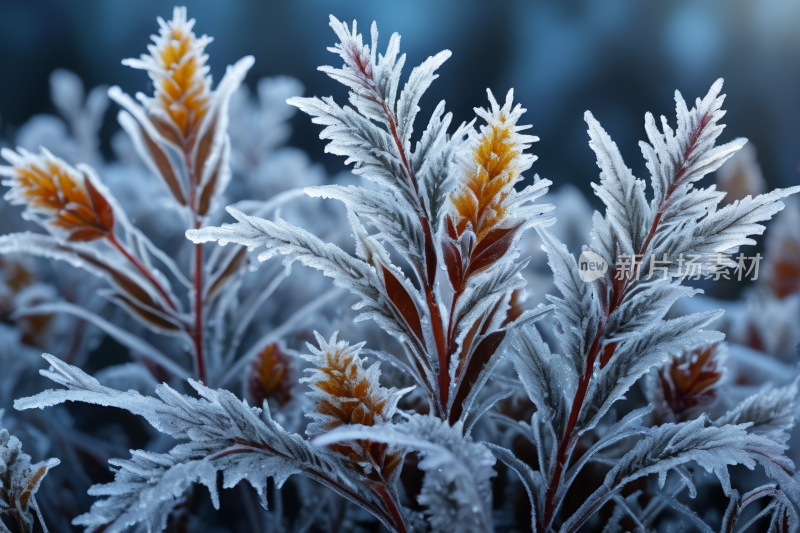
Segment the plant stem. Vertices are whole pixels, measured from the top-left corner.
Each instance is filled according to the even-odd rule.
[[[113,246],[132,264],[141,272],[156,289],[172,310],[177,312],[177,308],[173,302],[165,288],[161,284],[143,264],[128,250],[126,246],[117,239],[113,232],[108,232],[106,236],[109,243]]]
[[[622,302],[625,292],[630,281],[635,278],[641,263],[634,256],[630,275],[623,278],[620,283],[613,283],[608,303],[599,322],[596,334],[587,356],[586,367],[578,385],[565,432],[557,454],[555,469],[547,490],[543,520],[540,525],[543,532],[549,526],[560,503],[554,500],[560,484],[564,466],[568,460],[573,443],[573,432],[587,392],[589,383],[594,372],[595,363],[602,345],[601,368],[611,360],[617,344],[612,342],[603,346],[606,322],[608,318]],[[653,219],[651,226],[638,254],[641,259],[649,247],[659,227],[663,215],[672,203],[672,195],[687,179],[688,162],[695,148],[702,131],[707,125],[711,118],[706,112],[690,134],[689,142],[684,152],[681,166],[672,179]]]
[[[205,382],[205,368],[203,352],[204,331],[203,310],[204,305],[202,292],[203,286],[202,269],[203,271],[203,255],[202,244],[195,244],[195,265],[194,288],[195,295],[194,312],[194,338],[196,355],[197,371],[199,380]],[[196,230],[201,226],[199,220],[196,224]]]
[[[395,529],[400,533],[407,533],[401,512],[394,499],[388,492],[384,484],[376,484],[375,489],[382,498],[387,507],[388,508],[395,525]]]
[[[200,381],[206,382],[206,372],[204,358],[204,333],[203,310],[204,306],[203,295],[203,255],[202,244],[198,243],[195,248],[194,278],[193,282],[194,288],[194,318],[193,337],[195,352],[195,364],[197,376]],[[194,222],[194,228],[199,230],[202,225],[202,220],[198,213],[198,209],[196,205],[197,195],[197,181],[194,168],[191,159],[193,141],[184,145],[184,158],[187,171],[187,176],[190,187],[190,197],[189,204]]]

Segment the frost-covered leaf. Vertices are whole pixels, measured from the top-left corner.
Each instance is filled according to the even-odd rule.
[[[598,312],[596,301],[593,297],[591,284],[585,282],[580,278],[577,263],[564,244],[544,228],[536,228],[548,255],[548,262],[554,277],[554,283],[561,293],[563,298],[548,295],[548,299],[555,305],[555,316],[558,326],[554,328],[566,356],[570,358],[577,375],[582,375],[585,370],[587,352],[597,328]]]
[[[36,503],[35,495],[48,471],[61,463],[58,459],[53,458],[31,465],[31,456],[22,451],[22,445],[19,439],[0,426],[0,515],[5,515],[9,522],[18,524],[22,529],[21,533],[32,533],[34,525],[34,511],[38,516],[41,526],[47,531]],[[4,531],[9,531],[4,526],[0,518],[0,527]],[[4,411],[0,408],[0,422]]]
[[[391,190],[402,208],[414,210],[418,204],[418,200],[411,184],[404,177],[403,162],[389,133],[347,106],[342,108],[331,98],[303,98],[295,97],[286,101],[313,117],[312,122],[325,126],[319,137],[330,141],[325,150],[336,155],[346,156],[345,164],[354,163],[353,172]]]
[[[725,414],[714,421],[715,425],[720,427],[725,425],[751,423],[748,431],[767,436],[779,442],[787,442],[789,438],[789,433],[794,426],[800,402],[800,378],[795,378],[790,385],[779,388],[768,387],[756,394],[747,398]]]
[[[602,416],[606,413],[613,403],[620,399],[637,380],[652,368],[662,365],[671,356],[700,345],[722,340],[724,336],[720,332],[702,330],[703,327],[722,315],[721,311],[689,315],[666,321],[660,321],[639,337],[619,345],[610,363],[595,376],[590,384],[577,421],[576,430],[579,434],[589,430],[596,426]]]
[[[552,425],[554,433],[558,439],[562,438],[566,427],[569,408],[565,392],[574,389],[576,379],[572,369],[567,367],[559,355],[550,353],[550,349],[540,336],[535,325],[529,325],[510,332],[511,338],[509,352],[518,375],[528,395],[547,422]]]
[[[486,443],[486,445],[499,460],[516,472],[522,482],[531,503],[531,529],[535,531],[537,527],[537,514],[542,514],[544,503],[545,505],[546,480],[541,470],[534,470],[527,464],[519,459],[509,450],[491,443]]]
[[[342,427],[316,438],[313,442],[319,446],[354,439],[367,439],[415,450],[423,457],[418,466],[425,473],[422,489],[417,501],[425,507],[425,512],[432,531],[445,533],[480,532],[492,531],[491,512],[491,478],[496,475],[494,470],[495,458],[486,447],[462,435],[463,426],[460,422],[451,427],[447,422],[431,416],[413,415],[404,423],[389,427]]]
[[[661,118],[663,132],[659,130],[655,120],[651,113],[646,113],[645,126],[649,142],[640,141],[640,146],[650,172],[654,191],[653,208],[653,215],[666,210],[665,200],[670,199],[674,202],[684,196],[689,190],[692,184],[716,169],[745,144],[746,140],[740,138],[721,146],[715,147],[715,142],[725,127],[718,122],[726,114],[721,108],[725,96],[720,96],[723,80],[718,78],[703,99],[697,99],[695,107],[690,110],[679,91],[675,93],[677,121],[677,129],[673,131],[669,126],[665,117]]]
[[[15,409],[43,408],[70,401],[76,401],[120,408],[144,417],[154,428],[175,438],[190,441],[176,446],[167,455],[136,451],[131,461],[115,460],[119,468],[113,483],[96,486],[92,489],[93,494],[109,496],[106,500],[96,503],[92,510],[77,520],[91,528],[113,521],[113,531],[121,531],[129,525],[144,521],[160,528],[172,508],[181,501],[183,491],[196,480],[210,487],[214,504],[218,506],[216,491],[216,472],[223,471],[223,486],[229,489],[244,478],[264,497],[268,477],[273,477],[279,488],[291,474],[301,473],[322,483],[369,510],[387,525],[391,523],[381,511],[375,495],[360,484],[357,474],[330,451],[314,448],[298,435],[288,433],[270,417],[269,410],[249,406],[226,390],[212,390],[195,381],[188,381],[200,398],[183,395],[163,383],[156,388],[156,397],[144,396],[134,391],[121,392],[101,385],[96,379],[50,355],[44,355],[52,367],[40,373],[67,388],[45,391],[35,396],[15,401]],[[154,515],[143,511],[142,504],[153,507]]]
[[[380,233],[378,237],[385,239],[396,249],[412,263],[420,279],[424,279],[425,265],[425,236],[416,214],[398,205],[393,195],[382,191],[373,191],[360,187],[352,186],[344,187],[336,185],[309,187],[305,189],[306,193],[313,197],[333,198],[341,201],[359,216],[367,219]]]
[[[592,184],[596,195],[605,203],[608,221],[615,227],[615,234],[620,237],[618,252],[625,253],[631,256],[641,249],[647,234],[647,224],[650,218],[650,211],[645,198],[644,190],[645,186],[644,182],[635,178],[629,168],[627,168],[616,145],[590,112],[586,111],[585,119],[589,127],[590,145],[597,157],[597,163],[601,170],[600,184]]]
[[[764,457],[782,456],[784,449],[783,445],[763,436],[748,433],[746,425],[729,425],[722,427],[711,426],[705,415],[695,420],[681,424],[667,424],[651,429],[648,436],[638,442],[631,451],[624,455],[606,476],[604,482],[562,526],[565,531],[574,531],[594,514],[617,491],[631,481],[652,474],[659,474],[659,486],[663,488],[668,470],[683,468],[684,464],[693,461],[718,478],[726,494],[732,494],[728,467],[739,464],[751,469]],[[691,496],[697,496],[694,486],[690,484]],[[691,483],[690,479],[683,475],[685,482]]]
[[[219,498],[217,492],[217,468],[203,457],[203,450],[187,451],[192,446],[182,446],[165,455],[135,449],[130,460],[114,459],[109,461],[115,470],[115,480],[111,483],[91,486],[88,495],[107,498],[95,502],[89,512],[75,518],[72,524],[86,527],[85,532],[105,531],[113,533],[126,531],[131,525],[141,524],[149,531],[162,531],[166,528],[168,519],[174,508],[186,499],[186,490],[195,482],[202,483],[210,490],[215,507],[219,508]]]

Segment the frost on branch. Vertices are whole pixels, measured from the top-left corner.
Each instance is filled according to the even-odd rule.
[[[67,389],[49,390],[35,396],[14,401],[17,409],[43,408],[70,401],[76,401],[124,409],[143,417],[156,429],[174,438],[188,441],[174,447],[167,455],[135,450],[130,460],[113,460],[117,469],[114,483],[93,486],[90,493],[108,497],[95,503],[90,512],[77,518],[74,523],[86,525],[91,532],[105,524],[110,524],[104,531],[122,531],[131,524],[142,523],[155,530],[163,527],[172,509],[182,500],[184,492],[192,482],[201,482],[209,488],[215,508],[220,507],[216,486],[217,472],[223,472],[223,488],[230,488],[245,479],[265,498],[267,478],[272,476],[279,488],[291,474],[302,473],[341,492],[352,500],[370,498],[349,474],[342,461],[330,452],[312,447],[298,435],[288,433],[270,418],[269,410],[250,407],[225,390],[212,390],[195,381],[189,382],[200,398],[186,396],[163,384],[156,388],[157,397],[143,396],[134,391],[122,392],[101,385],[96,379],[52,356],[45,355],[52,368],[40,372]]]
[[[408,369],[422,388],[439,417],[462,422],[468,430],[477,418],[467,419],[479,393],[503,355],[500,348],[507,331],[543,315],[549,308],[543,307],[509,316],[510,296],[526,284],[520,273],[528,260],[518,261],[520,235],[526,228],[553,223],[552,206],[532,203],[546,192],[551,182],[534,178],[534,184],[516,192],[515,187],[536,158],[525,152],[537,138],[519,133],[529,127],[516,124],[525,110],[514,103],[512,90],[501,107],[489,91],[490,110],[476,109],[477,115],[488,123],[478,132],[464,123],[451,136],[446,132],[452,119],[440,103],[412,153],[410,138],[421,95],[435,78],[435,71],[450,54],[443,51],[413,70],[398,99],[399,82],[404,56],[399,56],[399,36],[392,35],[385,55],[377,55],[377,26],[372,27],[372,46],[364,45],[360,34],[332,17],[331,25],[341,42],[330,49],[344,60],[342,68],[322,67],[323,71],[350,88],[350,107],[337,104],[333,98],[291,98],[287,101],[312,116],[312,121],[325,126],[320,137],[329,140],[326,150],[347,157],[345,163],[354,163],[354,172],[379,184],[382,190],[332,185],[305,188],[310,196],[338,199],[347,206],[350,226],[356,241],[356,258],[283,220],[268,221],[228,208],[238,223],[186,232],[194,242],[236,243],[253,248],[265,246],[261,261],[281,253],[287,266],[296,260],[318,269],[361,298],[359,319],[371,318],[407,347]],[[393,264],[387,243],[406,260],[415,279]],[[440,288],[446,271],[452,293]],[[370,234],[364,224],[374,227],[378,232]]]
[[[341,427],[315,439],[313,443],[319,446],[345,441],[364,439],[416,451],[423,457],[417,466],[426,473],[418,500],[425,508],[425,515],[432,531],[445,533],[478,532],[493,531],[491,516],[491,480],[496,474],[493,468],[495,459],[486,446],[464,436],[460,422],[453,426],[432,416],[413,415],[406,422],[392,426],[376,427]]]
[[[565,472],[580,436],[594,429],[638,379],[681,354],[722,341],[723,335],[702,329],[722,314],[712,311],[664,320],[675,301],[702,292],[682,284],[688,273],[685,263],[692,259],[704,264],[702,275],[714,266],[735,266],[728,255],[740,246],[755,243],[749,236],[764,232],[763,223],[783,208],[780,198],[800,191],[800,187],[774,191],[754,198],[748,197],[718,209],[723,195],[715,190],[694,188],[699,179],[716,169],[747,142],[741,138],[717,147],[715,143],[723,128],[718,121],[723,117],[720,79],[690,111],[680,94],[676,93],[678,128],[674,132],[663,118],[660,132],[650,114],[645,118],[649,143],[640,144],[651,174],[654,199],[646,202],[644,181],[636,179],[623,160],[617,147],[590,112],[586,113],[590,142],[600,169],[600,181],[592,187],[607,209],[593,216],[592,244],[583,251],[598,254],[607,264],[600,278],[584,282],[579,275],[579,266],[565,246],[543,229],[538,227],[561,298],[549,297],[555,305],[556,337],[578,376],[566,423],[558,414],[560,407],[554,407],[548,375],[540,361],[554,358],[532,329],[521,333],[530,335],[525,358],[516,357],[522,383],[541,385],[530,397],[553,413],[558,451],[544,477],[532,474],[509,457],[505,459],[526,481],[539,529],[551,528],[576,471],[595,456],[602,446],[587,449],[569,473]],[[635,478],[634,472],[662,472],[662,482],[671,460],[652,451],[662,445],[653,432],[624,457],[611,473],[602,501],[587,502],[579,513],[565,519],[564,530],[580,527],[611,495],[613,488]],[[663,380],[661,392],[670,398],[673,411],[701,403],[714,380],[703,362],[687,379]],[[784,435],[776,430],[759,445],[773,446],[768,453],[752,452],[770,458],[763,462],[768,474],[778,480],[784,493],[792,495],[792,467],[783,456]],[[735,451],[742,443],[732,436],[746,433],[746,439],[760,438],[758,434],[745,432],[745,426],[720,425],[718,435],[714,427],[702,430],[716,439],[726,432],[732,438],[713,441],[723,464],[753,464],[753,456]],[[740,409],[754,417],[781,418],[774,408],[757,413],[747,401]],[[726,470],[703,462],[693,452],[694,460],[717,472],[727,492],[731,493]],[[646,456],[654,461],[648,467],[635,465]],[[663,433],[683,426],[664,425]],[[625,430],[620,434],[630,437],[637,433]],[[737,417],[731,413],[726,425]]]
[[[562,528],[566,531],[573,531],[610,499],[617,490],[632,480],[651,474],[658,474],[659,487],[663,488],[669,471],[675,469],[688,486],[692,499],[698,495],[685,464],[693,461],[718,478],[726,494],[733,494],[728,466],[740,464],[752,470],[757,462],[778,460],[783,468],[792,469],[794,464],[783,456],[785,446],[766,437],[749,433],[746,425],[728,425],[721,427],[711,426],[706,416],[702,416],[695,420],[681,424],[667,424],[651,429],[646,437],[638,442],[634,448],[622,457],[606,476],[604,482],[566,522]]]
[[[60,463],[59,459],[50,459],[31,465],[31,457],[22,451],[22,445],[18,438],[9,434],[8,430],[0,426],[0,516],[5,516],[9,523],[15,523],[21,533],[32,533],[34,525],[34,511],[38,516],[41,527],[47,531],[35,499],[35,495],[48,471]],[[6,532],[10,531],[0,518],[0,531]],[[4,412],[0,408],[0,423]]]

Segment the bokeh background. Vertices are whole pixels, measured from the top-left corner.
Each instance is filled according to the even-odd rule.
[[[800,150],[800,3],[796,0],[715,0],[645,1],[638,0],[484,1],[443,0],[394,2],[298,0],[286,1],[224,0],[188,0],[189,16],[197,19],[196,31],[215,37],[209,48],[212,73],[218,81],[226,66],[245,54],[254,54],[257,63],[247,79],[251,84],[264,75],[288,74],[303,80],[307,94],[344,96],[344,89],[315,69],[318,65],[339,63],[326,49],[335,39],[327,25],[329,12],[346,21],[357,19],[365,32],[372,21],[378,21],[383,47],[393,31],[403,35],[402,49],[407,55],[407,69],[446,47],[454,53],[421,104],[430,111],[439,99],[445,99],[458,121],[471,119],[473,107],[485,104],[485,87],[503,95],[512,86],[541,142],[534,149],[541,156],[535,171],[557,183],[570,182],[590,193],[588,183],[598,175],[581,116],[589,108],[617,142],[627,162],[639,177],[646,174],[636,142],[644,137],[643,116],[647,110],[673,118],[672,92],[678,88],[688,100],[703,95],[718,76],[726,79],[727,132],[722,137],[747,136],[755,146],[769,189],[800,182],[797,170]],[[4,138],[33,114],[53,111],[49,98],[48,74],[59,66],[79,73],[88,88],[101,84],[119,84],[127,92],[149,89],[146,74],[120,65],[121,58],[136,57],[145,50],[145,36],[155,31],[155,16],[170,18],[173,0],[1,0],[0,5],[0,110]],[[323,154],[318,127],[297,115],[291,144],[305,149],[333,174],[342,169],[340,159]],[[118,127],[110,110],[104,130],[108,135]]]

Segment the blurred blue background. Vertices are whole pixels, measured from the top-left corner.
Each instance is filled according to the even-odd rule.
[[[401,50],[407,53],[406,72],[427,57],[447,47],[454,53],[422,103],[424,117],[443,98],[458,122],[472,119],[472,107],[486,105],[485,88],[490,87],[500,99],[511,86],[528,112],[526,121],[542,139],[533,149],[541,157],[533,169],[557,184],[571,181],[589,193],[588,183],[598,176],[581,116],[590,108],[619,145],[626,161],[640,177],[647,176],[636,141],[644,138],[643,118],[646,111],[666,115],[674,126],[673,91],[678,88],[689,102],[704,94],[715,79],[724,76],[728,127],[721,140],[744,135],[755,145],[769,189],[800,182],[797,167],[800,156],[800,3],[796,0],[719,0],[649,1],[634,0],[562,1],[406,1],[398,2],[297,0],[291,1],[193,0],[186,2],[190,17],[197,18],[196,33],[215,37],[208,49],[212,74],[219,80],[226,66],[246,54],[253,54],[257,61],[247,80],[252,86],[261,76],[283,74],[295,76],[305,84],[307,95],[333,95],[343,102],[345,89],[315,69],[319,65],[341,63],[325,49],[336,40],[328,25],[329,12],[349,22],[356,18],[363,33],[375,19],[381,32],[381,53],[393,31],[403,35]],[[171,17],[173,3],[160,0],[4,0],[0,2],[0,109],[4,139],[33,114],[54,111],[48,97],[48,74],[59,66],[79,73],[88,88],[101,84],[119,84],[127,92],[149,89],[145,73],[122,66],[119,60],[145,52],[149,34],[157,32],[156,16]],[[305,149],[333,173],[342,170],[341,159],[323,153],[318,128],[305,117],[296,116],[292,144]],[[106,136],[118,128],[110,111],[104,129]]]

